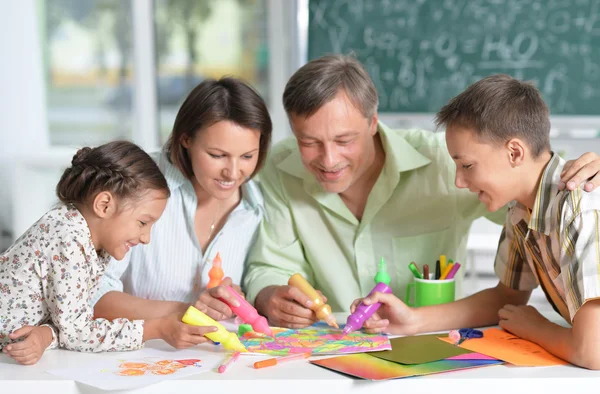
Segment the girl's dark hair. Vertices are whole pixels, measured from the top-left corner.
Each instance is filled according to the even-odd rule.
[[[220,121],[229,121],[246,128],[260,131],[259,154],[256,168],[250,178],[254,176],[264,165],[271,139],[272,129],[272,123],[265,102],[253,88],[241,80],[231,77],[225,77],[218,80],[210,79],[205,80],[192,90],[178,111],[171,136],[165,146],[165,150],[168,158],[186,177],[193,178],[194,175],[189,155],[182,143],[184,137],[193,138],[198,132],[207,128]]]
[[[64,203],[74,203],[83,204],[100,192],[107,191],[120,200],[134,200],[143,196],[145,191],[150,189],[164,192],[166,198],[170,197],[170,193],[167,182],[157,165],[148,154],[135,144],[127,141],[115,141],[94,148],[86,147],[79,150],[73,157],[70,167],[65,170],[56,188],[57,197]]]

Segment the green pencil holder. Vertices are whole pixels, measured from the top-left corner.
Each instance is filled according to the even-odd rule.
[[[405,302],[408,306],[415,307],[419,307],[442,304],[452,302],[455,300],[455,279],[437,280],[427,280],[414,278],[414,282],[407,285],[406,292]]]

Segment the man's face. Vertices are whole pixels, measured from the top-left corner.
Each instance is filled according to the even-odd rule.
[[[365,118],[359,109],[355,108],[342,89],[334,99],[324,105],[313,115],[307,118],[301,116],[291,115],[290,119],[293,131],[297,139],[300,152],[304,166],[314,175],[326,191],[333,193],[343,193],[367,172],[369,164],[373,162],[375,151],[375,143],[373,138],[377,131],[377,114],[369,119]]]

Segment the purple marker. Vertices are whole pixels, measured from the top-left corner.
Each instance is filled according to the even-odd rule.
[[[448,279],[453,279],[458,270],[461,266],[457,261],[452,267],[445,279],[450,280]]]
[[[379,302],[369,305],[365,305],[361,302],[356,308],[355,312],[348,317],[347,322],[343,330],[344,335],[346,335],[361,328],[363,325],[363,323],[377,311],[382,304]],[[368,295],[367,298],[376,292],[379,292],[391,294],[392,292],[391,288],[383,282],[379,282]]]

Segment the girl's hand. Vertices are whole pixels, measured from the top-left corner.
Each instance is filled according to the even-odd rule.
[[[182,314],[173,314],[159,319],[159,337],[177,349],[186,349],[209,341],[205,334],[217,331],[217,328],[213,326],[194,326],[181,322]]]
[[[52,342],[52,330],[46,326],[23,326],[12,333],[8,335],[11,340],[15,340],[20,338],[24,338],[24,340],[20,342],[9,344],[3,348],[3,352],[8,355],[21,365],[33,365],[40,359],[46,349]]]
[[[372,295],[363,299],[358,299],[354,301],[351,307],[353,313],[361,301],[366,305],[370,305],[379,302],[382,304],[378,311],[369,318],[363,325],[367,333],[387,333],[403,335],[413,335],[418,333],[418,317],[414,309],[410,308],[395,296],[387,293],[376,292]]]

